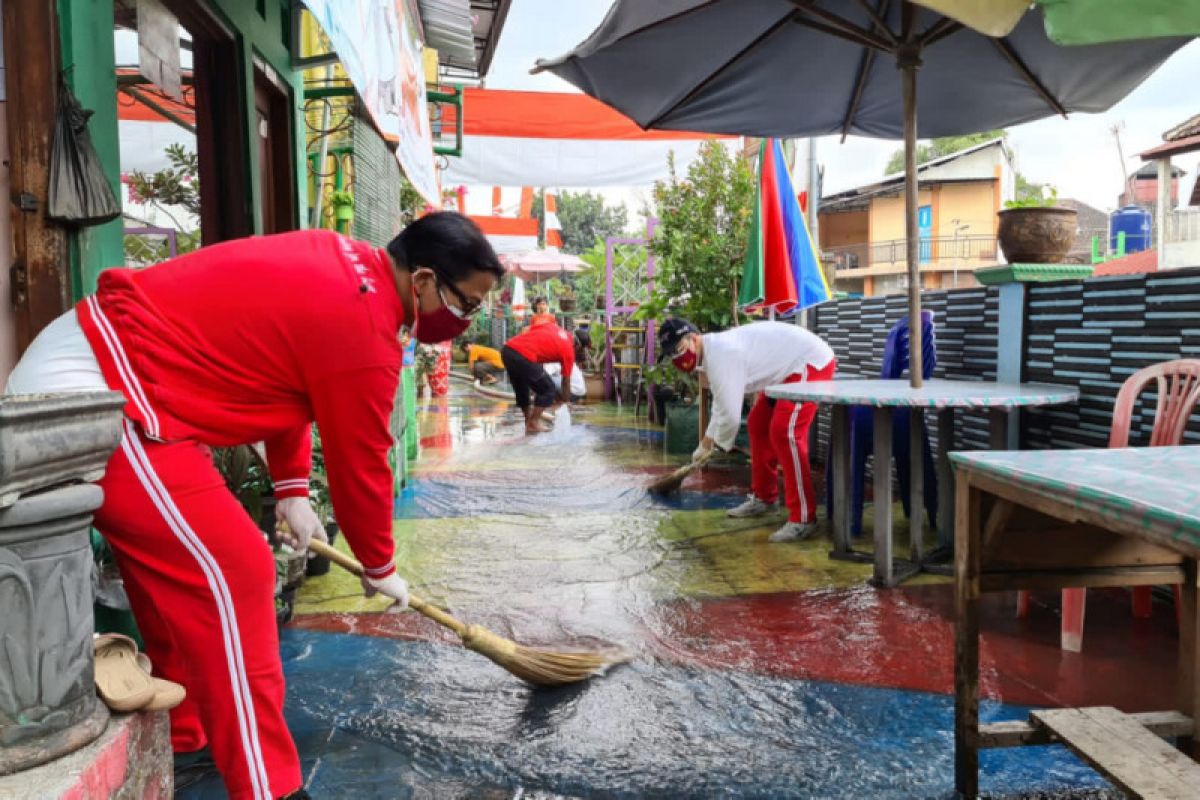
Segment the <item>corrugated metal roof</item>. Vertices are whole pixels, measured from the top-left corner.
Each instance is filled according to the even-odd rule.
[[[418,7],[424,29],[427,45],[437,50],[441,62],[464,68],[476,67],[476,50],[473,26],[474,22],[469,0],[418,0]]]

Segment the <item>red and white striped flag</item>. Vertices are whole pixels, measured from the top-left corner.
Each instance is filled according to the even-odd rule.
[[[545,246],[548,250],[561,248],[563,243],[560,224],[557,213],[556,197],[552,190],[545,190],[543,209],[544,216]]]

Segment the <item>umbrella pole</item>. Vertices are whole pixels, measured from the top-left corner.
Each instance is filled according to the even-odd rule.
[[[909,346],[910,381],[912,388],[920,388],[923,382],[920,267],[919,263],[918,186],[916,155],[917,123],[916,114],[917,70],[920,65],[919,55],[915,52],[899,54],[899,65],[901,72],[904,116],[906,246],[909,283],[909,307],[910,321]]]

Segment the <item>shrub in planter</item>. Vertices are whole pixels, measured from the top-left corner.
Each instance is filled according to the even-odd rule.
[[[350,191],[342,190],[330,192],[329,203],[333,211],[335,220],[340,221],[347,221],[353,219],[354,215],[354,196]]]
[[[1076,210],[1056,206],[1057,193],[1052,189],[1048,197],[1037,196],[1005,203],[1005,209],[999,212],[998,243],[1009,263],[1062,263],[1074,244],[1078,228]]]

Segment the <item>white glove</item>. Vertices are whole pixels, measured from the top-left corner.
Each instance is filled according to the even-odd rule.
[[[375,579],[365,576],[361,578],[362,587],[367,598],[373,597],[377,592],[394,600],[396,605],[395,610],[407,607],[409,600],[409,591],[407,582],[396,573],[381,579]]]
[[[278,500],[275,507],[277,523],[276,529],[283,541],[298,552],[306,551],[310,541],[314,538],[327,543],[328,537],[320,520],[308,499],[303,497],[289,497]]]
[[[712,457],[714,445],[710,439],[703,439],[692,455],[692,461],[695,463],[701,463],[706,461]]]

